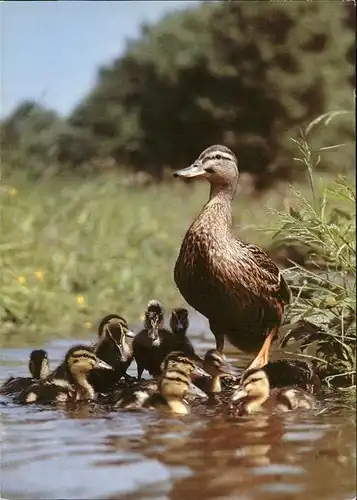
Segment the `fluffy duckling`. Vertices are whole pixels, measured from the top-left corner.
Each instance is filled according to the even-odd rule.
[[[271,387],[276,388],[291,386],[302,389],[313,394],[318,394],[321,389],[321,381],[318,372],[314,363],[309,360],[297,359],[282,359],[270,362],[262,368],[267,374]]]
[[[274,388],[270,390],[270,386],[268,377],[265,371],[259,368],[253,368],[246,371],[243,375],[239,387],[232,396],[231,401],[236,404],[238,414],[242,415],[254,413],[263,410],[268,410],[289,411],[299,409],[309,409],[314,407],[316,401],[313,396],[300,389],[292,387]]]
[[[129,328],[126,320],[120,316],[115,314],[111,314],[104,317],[101,322],[98,329],[98,339],[93,345],[95,352],[98,358],[109,364],[114,370],[104,372],[100,369],[93,369],[89,374],[88,378],[89,382],[94,388],[96,392],[107,392],[113,388],[114,384],[124,376],[133,359],[133,353],[132,342],[135,335]]]
[[[204,376],[210,376],[189,357],[182,352],[171,352],[164,360],[161,367],[162,373],[158,380],[146,380],[134,383],[132,387],[128,387],[111,395],[111,404],[115,399],[114,407],[118,408],[135,409],[143,407],[154,407],[162,405],[168,405],[172,412],[186,415],[189,411],[187,405],[183,400],[184,396],[193,397],[197,396],[205,398],[208,396],[191,382],[191,376],[195,375]]]
[[[200,377],[193,382],[206,392],[216,394],[222,391],[221,378],[228,377],[236,379],[240,373],[240,371],[225,360],[225,356],[216,349],[211,349],[206,352],[203,362],[203,369],[210,375],[210,379]]]
[[[188,310],[184,308],[176,308],[172,310],[170,321],[170,327],[173,334],[179,339],[180,339],[185,347],[185,352],[190,352],[195,353],[193,346],[191,342],[187,337],[187,332],[189,325],[189,321]]]
[[[28,366],[31,377],[11,377],[6,380],[0,389],[0,394],[5,395],[13,395],[20,392],[28,387],[38,380],[43,379],[48,375],[49,371],[49,364],[48,355],[45,350],[40,349],[38,350],[34,350],[30,353],[29,362]]]
[[[77,345],[70,348],[60,366],[60,370],[56,371],[57,375],[51,374],[43,380],[38,381],[25,389],[17,396],[16,401],[23,404],[32,403],[45,403],[82,400],[93,400],[95,395],[94,388],[88,383],[88,374],[95,368],[112,369],[112,367],[97,357],[92,346]],[[61,373],[61,377],[57,376]]]
[[[160,366],[166,355],[174,350],[175,338],[173,334],[164,328],[164,312],[162,304],[156,300],[150,300],[147,306],[144,319],[144,329],[139,332],[133,339],[133,354],[137,364],[137,372],[138,380],[140,380],[144,370],[146,370],[154,377],[159,376],[161,372]]]

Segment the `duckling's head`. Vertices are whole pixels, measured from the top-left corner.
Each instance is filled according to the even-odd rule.
[[[36,350],[33,350],[30,355],[29,362],[29,370],[33,378],[40,379],[44,378],[48,375],[49,371],[49,363],[47,351],[40,349]]]
[[[219,376],[222,377],[226,375],[233,376],[238,376],[239,370],[226,361],[224,355],[215,349],[211,349],[206,352],[204,359],[203,366],[204,370],[208,373],[213,377]]]
[[[65,360],[65,364],[68,370],[72,375],[77,376],[81,374],[85,375],[89,373],[91,370],[99,368],[112,370],[111,366],[98,358],[95,353],[93,348],[91,346],[81,345],[75,345],[69,349],[66,355]]]
[[[174,308],[172,312],[170,319],[170,327],[173,333],[177,335],[185,335],[189,326],[188,310],[184,308]]]
[[[253,368],[246,371],[243,375],[241,380],[240,385],[237,390],[233,394],[231,400],[236,401],[240,400],[244,398],[253,399],[260,399],[264,400],[268,398],[269,394],[270,387],[269,380],[264,370],[257,368]]]
[[[171,352],[164,360],[162,364],[162,375],[159,382],[159,389],[161,394],[175,413],[186,414],[189,412],[187,407],[182,401],[186,394],[190,392],[201,397],[207,397],[205,393],[192,384],[190,377],[192,373],[208,376],[206,372],[195,364],[191,359],[181,352]]]
[[[203,178],[209,181],[212,188],[217,187],[221,188],[233,186],[234,191],[237,184],[239,174],[237,164],[237,159],[233,152],[228,148],[222,145],[213,145],[204,150],[192,165],[183,169],[179,170],[174,173],[174,177],[193,178]]]
[[[127,321],[122,317],[116,314],[106,315],[101,322],[98,330],[99,332],[100,342],[105,341],[112,342],[119,352],[120,358],[124,363],[131,355],[132,351],[129,339],[133,338],[135,335],[129,328]]]
[[[147,309],[145,313],[144,326],[148,333],[148,337],[153,340],[153,344],[157,345],[159,342],[159,330],[163,328],[164,324],[164,312],[162,304],[156,300],[150,300],[147,306]]]

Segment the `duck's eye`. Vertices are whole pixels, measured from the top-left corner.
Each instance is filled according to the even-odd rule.
[[[204,170],[208,173],[214,173],[215,172],[213,168],[211,167],[209,167]]]
[[[215,157],[215,159],[220,160],[222,159],[222,155],[220,154],[216,154]]]

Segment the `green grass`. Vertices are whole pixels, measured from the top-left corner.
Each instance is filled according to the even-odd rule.
[[[201,183],[189,186],[183,185],[180,181],[158,185],[141,186],[126,186],[119,176],[103,176],[87,181],[56,179],[33,183],[22,177],[6,179],[1,188],[2,226],[3,237],[0,246],[2,281],[0,304],[2,321],[0,327],[1,345],[33,344],[52,336],[82,336],[92,332],[101,316],[116,310],[131,322],[138,322],[149,298],[161,299],[167,309],[182,304],[183,300],[173,281],[173,268],[184,233],[208,197],[208,185]],[[263,227],[272,221],[266,206],[282,208],[286,199],[281,193],[288,193],[288,186],[280,186],[276,192],[267,193],[262,197],[254,198],[239,194],[235,206],[236,233],[250,241],[268,246],[270,236],[256,230],[257,223]]]

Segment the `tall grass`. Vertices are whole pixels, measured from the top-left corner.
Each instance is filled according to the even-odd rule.
[[[317,151],[313,151],[309,143],[309,135],[322,119],[329,121],[332,117],[327,114],[309,125],[299,139],[294,139],[299,155],[295,159],[306,167],[311,193],[309,199],[298,190],[292,189],[293,201],[288,210],[275,212],[278,222],[276,226],[275,239],[278,243],[286,245],[302,242],[310,259],[315,265],[313,271],[295,265],[287,271],[296,295],[286,317],[287,321],[305,320],[318,326],[311,336],[306,335],[307,328],[303,326],[299,330],[304,339],[304,352],[306,356],[316,359],[321,372],[327,383],[339,386],[352,385],[356,383],[356,253],[356,194],[355,183],[341,176],[330,182],[316,178],[315,171],[320,159],[320,155],[343,145],[322,147]]]
[[[118,312],[134,323],[138,323],[148,300],[154,298],[162,300],[166,309],[179,306],[183,301],[173,281],[173,268],[184,233],[208,197],[208,186],[200,183],[190,186],[182,185],[179,181],[165,184],[134,187],[126,186],[119,176],[104,176],[80,182],[67,179],[46,180],[35,184],[23,177],[8,179],[0,190],[2,231],[3,237],[0,244],[1,274],[0,319],[1,345],[9,345],[29,343],[36,344],[52,336],[80,336],[92,334],[100,317],[111,312]],[[265,197],[250,201],[242,192],[236,202],[236,220],[241,235],[254,242],[267,244],[269,240],[250,227],[257,217],[268,222],[271,217],[264,208],[265,204],[283,207],[283,196],[267,192]]]

